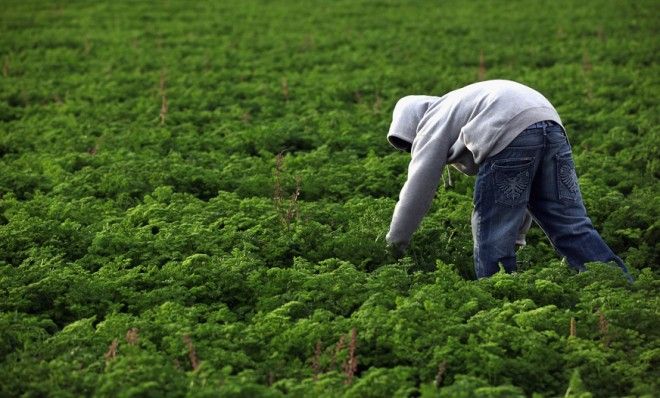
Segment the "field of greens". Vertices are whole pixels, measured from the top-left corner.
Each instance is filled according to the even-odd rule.
[[[518,397],[658,396],[660,390],[659,144],[660,86],[657,1],[389,1],[385,0],[68,1],[5,1],[0,10],[0,396],[107,397]],[[537,225],[519,255],[519,272],[480,280],[474,278],[470,224],[474,178],[449,171],[406,257],[397,261],[386,253],[384,240],[397,196],[406,176],[409,155],[392,150],[385,138],[395,101],[408,93],[438,95],[476,81],[499,78],[515,80],[541,91],[559,110],[572,144],[583,197],[593,223],[636,278],[632,285],[611,265],[591,263],[588,272],[576,274],[558,257]]]

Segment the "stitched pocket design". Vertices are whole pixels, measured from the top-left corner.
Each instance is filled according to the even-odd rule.
[[[495,185],[497,189],[496,196],[496,203],[513,207],[527,202],[529,198],[529,191],[531,179],[533,163],[533,158],[523,158],[519,159],[507,159],[496,162],[493,166],[495,178]]]
[[[578,199],[579,193],[579,187],[576,173],[570,151],[566,153],[560,154],[556,156],[557,164],[557,183],[558,195],[560,200],[574,201]]]

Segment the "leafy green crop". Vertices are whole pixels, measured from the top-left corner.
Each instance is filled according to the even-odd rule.
[[[307,396],[388,397],[657,396],[660,364],[659,271],[659,73],[656,1],[614,2],[601,0],[436,2],[400,0],[157,2],[7,1],[0,17],[0,396],[204,397]],[[406,94],[441,94],[479,79],[514,79],[542,91],[557,107],[568,130],[585,203],[596,228],[630,268],[636,282],[629,284],[614,266],[590,263],[588,272],[575,275],[555,253],[540,229],[533,227],[519,256],[519,272],[474,281],[470,219],[473,178],[447,170],[437,196],[406,257],[397,261],[386,253],[383,242],[399,189],[405,179],[408,156],[393,151],[384,139],[395,101]]]

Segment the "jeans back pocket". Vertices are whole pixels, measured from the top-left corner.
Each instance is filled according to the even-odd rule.
[[[524,158],[513,158],[497,160],[493,163],[495,190],[495,199],[496,203],[507,206],[514,207],[527,203],[530,195],[530,187],[532,178],[534,163],[534,159],[530,157]]]
[[[560,201],[565,201],[572,202],[578,200],[580,192],[575,168],[570,151],[562,153],[556,155],[556,165],[558,197]]]

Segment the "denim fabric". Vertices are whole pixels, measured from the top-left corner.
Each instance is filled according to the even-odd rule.
[[[627,275],[627,270],[620,258],[615,255],[602,239],[587,216],[580,192],[568,140],[562,127],[554,122],[547,121],[534,124],[526,129],[502,151],[486,160],[480,166],[475,184],[474,207],[472,218],[475,270],[478,278],[486,277],[498,272],[500,262],[508,273],[516,270],[515,241],[527,210],[544,231],[559,254],[567,259],[570,266],[584,272],[586,262],[597,261],[605,262],[614,261]]]

